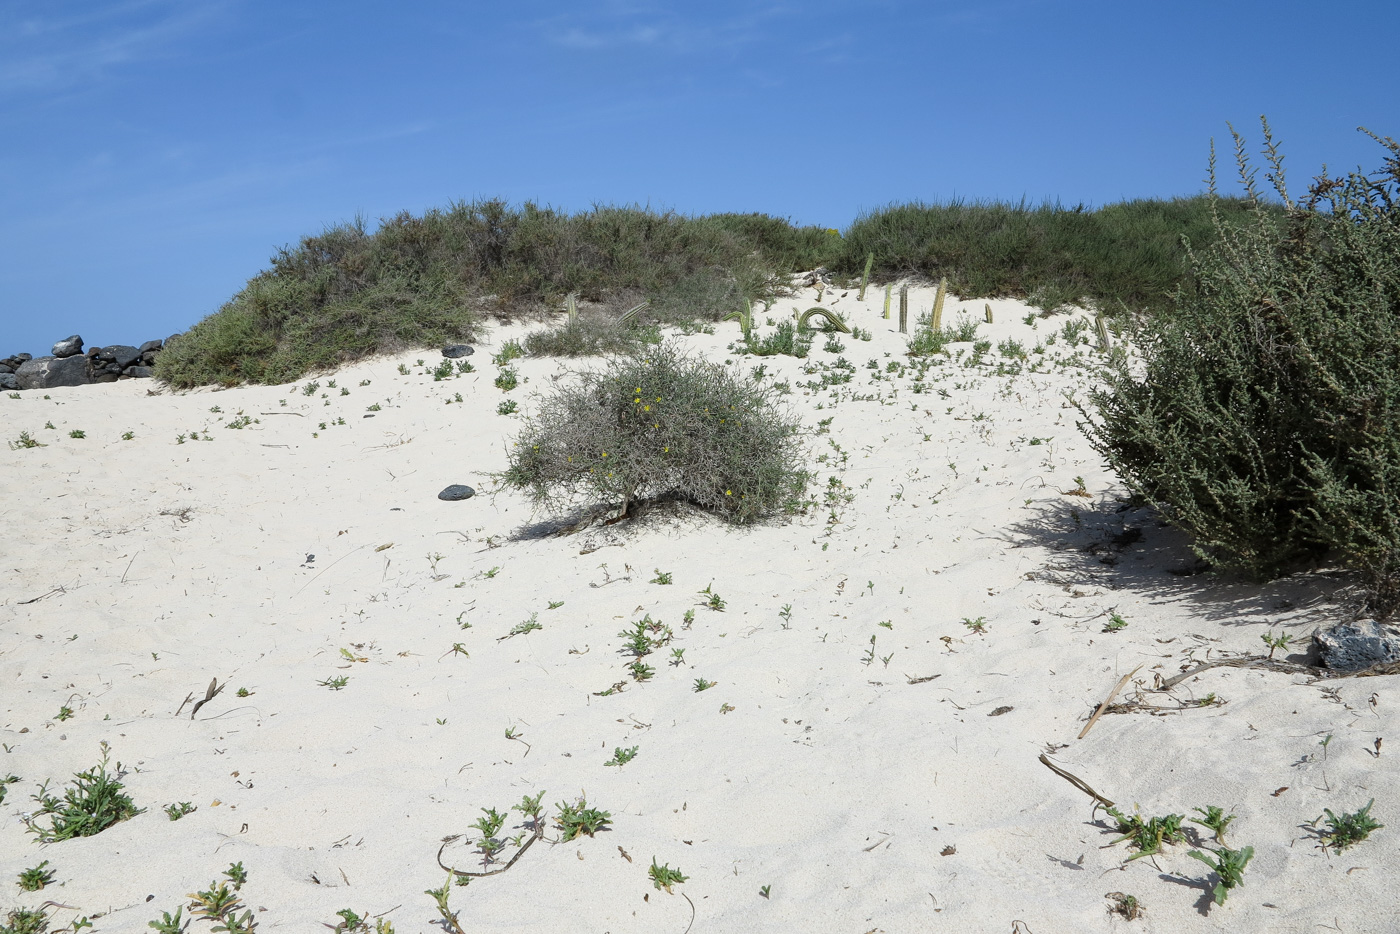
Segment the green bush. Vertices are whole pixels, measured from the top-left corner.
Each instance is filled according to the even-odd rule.
[[[362,220],[330,229],[279,251],[270,265],[218,311],[172,341],[158,359],[155,375],[180,388],[215,383],[291,381],[310,371],[334,366],[375,353],[472,339],[483,317],[531,315],[557,307],[570,292],[589,302],[604,302],[623,294],[652,298],[652,316],[661,320],[714,319],[780,287],[777,277],[815,259],[817,248],[837,239],[816,228],[797,228],[783,220],[755,214],[694,217],[630,207],[600,207],[572,215],[526,203],[518,209],[494,200],[455,204],[417,217],[404,212],[386,220],[371,234]]]
[[[872,277],[880,282],[908,275],[948,279],[950,289],[962,297],[1017,297],[1051,311],[1067,303],[1090,304],[1117,312],[1123,305],[1135,310],[1164,311],[1188,271],[1183,236],[1200,245],[1214,238],[1216,216],[1231,222],[1253,216],[1244,200],[1200,197],[1132,200],[1092,209],[1049,203],[1035,207],[1022,203],[950,201],[936,205],[917,202],[894,205],[862,215],[847,230],[832,263],[833,270],[852,277],[861,275],[868,255],[874,253]]]
[[[1108,367],[1106,387],[1091,394],[1094,415],[1083,426],[1093,444],[1128,486],[1194,537],[1199,554],[1218,565],[1262,578],[1280,574],[1304,559],[1330,553],[1360,573],[1369,590],[1371,611],[1386,615],[1400,605],[1400,222],[1394,208],[1400,193],[1400,144],[1380,139],[1390,153],[1381,172],[1314,179],[1304,200],[1292,202],[1284,185],[1283,162],[1264,124],[1271,179],[1285,206],[1281,212],[1264,206],[1240,137],[1235,135],[1240,174],[1256,211],[1248,226],[1216,219],[1217,243],[1191,256],[1193,281],[1178,292],[1173,313],[1148,319],[1137,332],[1140,362],[1118,353]]]
[[[587,356],[626,352],[642,344],[654,344],[660,341],[660,331],[654,327],[619,323],[617,319],[604,313],[583,313],[561,325],[529,333],[524,340],[524,349],[532,356]]]
[[[635,501],[669,495],[678,496],[739,524],[797,506],[807,484],[796,419],[779,408],[771,391],[720,366],[684,356],[673,344],[662,344],[611,360],[603,369],[581,373],[577,380],[556,387],[542,401],[509,451],[505,483],[528,492],[537,504],[556,508],[580,495],[619,504],[624,515]]]

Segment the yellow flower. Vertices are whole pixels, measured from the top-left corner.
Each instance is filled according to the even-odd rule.
[[[733,492],[730,490],[726,490],[725,496],[730,496]]]
[[[605,452],[602,452],[601,456],[605,458],[608,456],[607,452],[603,451]]]
[[[643,408],[644,412],[649,412],[651,407],[650,405],[644,405]]]

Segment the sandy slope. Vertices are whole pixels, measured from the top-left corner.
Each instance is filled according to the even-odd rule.
[[[488,352],[521,328],[497,330],[473,359],[478,372],[441,382],[423,373],[436,351],[375,360],[299,385],[157,395],[144,380],[0,398],[0,439],[28,431],[47,447],[0,451],[0,498],[6,515],[0,586],[0,776],[20,775],[0,809],[0,910],[55,901],[54,927],[90,914],[98,931],[138,931],[241,860],[259,929],[314,930],[344,908],[388,917],[400,933],[432,929],[439,841],[541,789],[548,805],[585,795],[614,818],[606,833],[556,845],[553,829],[507,873],[451,890],[466,931],[685,932],[709,932],[1238,931],[1392,931],[1400,900],[1392,829],[1340,855],[1322,851],[1303,821],[1377,800],[1374,815],[1393,824],[1395,755],[1371,753],[1400,700],[1391,677],[1308,685],[1303,677],[1217,668],[1163,695],[1150,689],[1194,660],[1259,650],[1266,630],[1306,633],[1344,612],[1327,577],[1299,578],[1263,589],[1168,573],[1194,564],[1179,536],[1116,498],[1121,492],[1078,432],[1065,396],[1091,378],[1081,365],[997,376],[995,347],[980,368],[940,362],[916,393],[899,335],[874,290],[862,306],[851,292],[834,306],[874,339],[843,339],[853,381],[812,392],[801,360],[761,360],[810,426],[817,504],[801,519],[737,531],[696,513],[660,512],[638,523],[559,536],[513,492],[442,503],[435,494],[453,481],[488,489],[520,417],[495,414],[504,397],[522,404],[577,362],[517,360],[525,385],[504,395]],[[1131,863],[1089,798],[1037,761],[1050,748],[1056,762],[1123,806],[1158,815],[1216,803],[1238,814],[1227,840],[1256,848],[1244,888],[1207,912],[1207,870],[1181,847]],[[40,781],[56,787],[97,762],[105,740],[143,814],[93,837],[40,846],[22,823]],[[619,631],[648,613],[676,630],[646,684],[628,679]],[[1072,318],[1024,321],[1028,308],[1003,300],[979,333],[1033,347]],[[1123,696],[1179,712],[1109,714],[1078,741],[1086,717],[1122,674],[1143,666]],[[698,352],[748,368],[761,362],[725,351],[737,328],[682,339]],[[19,893],[16,874],[47,859],[58,881],[43,892]],[[1131,924],[1106,911],[1111,890],[1137,895],[1148,914]],[[669,896],[646,877],[653,857],[690,877]],[[229,687],[191,718],[184,698],[214,679]],[[460,868],[479,868],[459,841],[443,857]],[[199,810],[173,823],[162,807],[183,800]],[[722,613],[701,606],[707,584],[728,603]],[[622,768],[604,766],[617,746],[638,754]],[[1070,358],[1063,334],[1039,361]],[[810,289],[768,315],[812,305]],[[542,629],[502,639],[535,614]],[[240,411],[257,420],[239,431],[225,427]],[[810,363],[834,363],[819,339]],[[1112,611],[1129,625],[1103,632]],[[342,691],[317,683],[346,675]]]

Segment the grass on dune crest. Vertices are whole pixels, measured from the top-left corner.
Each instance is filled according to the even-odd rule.
[[[950,289],[962,297],[1016,297],[1050,310],[1068,303],[1097,306],[1105,310],[1161,311],[1170,308],[1172,295],[1188,276],[1187,251],[1182,237],[1198,247],[1216,240],[1211,198],[1203,195],[1189,198],[1131,200],[1092,209],[1049,203],[1037,206],[992,201],[897,204],[861,215],[846,231],[832,268],[845,275],[860,276],[868,255],[873,254],[872,279],[882,281],[903,276],[948,277]],[[1214,208],[1229,222],[1253,218],[1253,207],[1244,199],[1219,199]]]
[[[640,295],[650,300],[649,315],[659,321],[717,317],[777,288],[776,276],[818,265],[838,238],[822,228],[796,228],[786,221],[760,214],[720,214],[695,218],[637,207],[598,207],[573,215],[527,203],[518,208],[494,200],[457,203],[416,217],[406,212],[385,220],[372,233],[361,218],[279,250],[268,267],[221,308],[174,341],[158,361],[156,376],[179,388],[222,383],[291,381],[310,371],[336,366],[375,353],[474,338],[484,317],[530,316],[559,306],[570,292],[587,302],[616,303]]]

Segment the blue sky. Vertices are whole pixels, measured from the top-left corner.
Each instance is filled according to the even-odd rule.
[[[1354,127],[1400,138],[1400,76],[1390,52],[1400,21],[1396,2],[1140,2],[1136,0],[978,0],[659,3],[641,2],[263,2],[259,0],[4,0],[0,15],[0,353],[46,353],[51,342],[77,330],[92,344],[135,343],[181,330],[218,308],[283,245],[360,213],[370,219],[485,195],[583,210],[595,203],[640,203],[687,213],[758,211],[843,228],[862,211],[896,201],[958,197],[1103,202],[1201,191],[1210,137],[1225,138],[1229,120],[1257,142],[1259,113],[1268,113],[1299,188],[1325,162],[1335,169],[1378,166],[1382,151]]]

